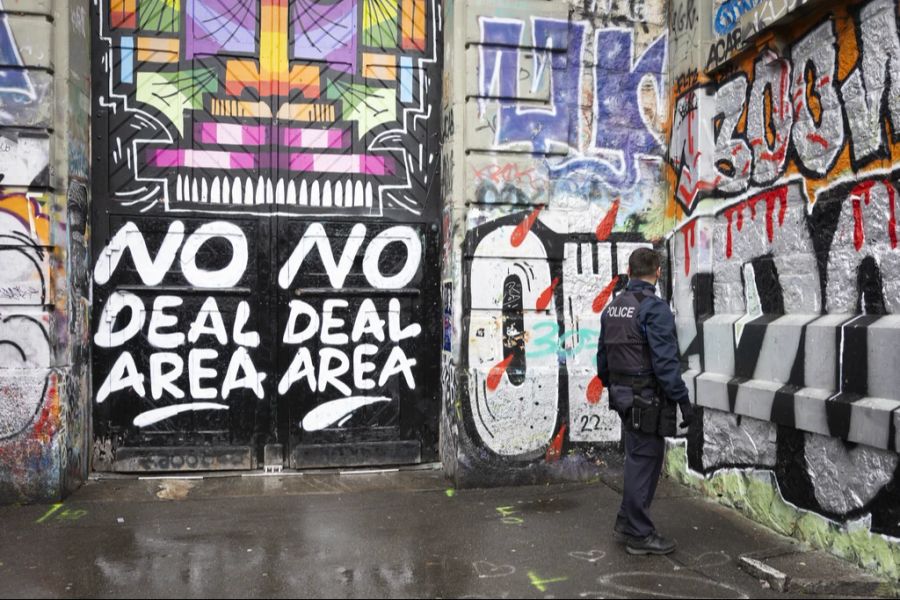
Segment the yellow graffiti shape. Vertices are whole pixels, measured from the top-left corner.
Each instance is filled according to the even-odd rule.
[[[17,222],[20,227],[20,233],[24,233],[35,243],[45,246],[50,245],[50,220],[46,210],[47,197],[38,195],[18,193],[11,194],[0,194],[0,215],[7,215],[13,217],[13,222]],[[5,227],[0,227],[0,235],[11,234]]]

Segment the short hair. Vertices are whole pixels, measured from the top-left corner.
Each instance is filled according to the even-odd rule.
[[[629,268],[631,277],[637,278],[642,277],[646,277],[655,275],[660,266],[660,258],[657,252],[648,248],[639,248],[632,253],[629,258]]]

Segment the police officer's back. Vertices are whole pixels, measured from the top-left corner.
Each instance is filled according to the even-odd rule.
[[[617,539],[625,541],[627,552],[634,554],[666,554],[675,550],[675,544],[658,534],[649,515],[649,510],[661,471],[665,450],[664,436],[676,435],[676,404],[681,406],[685,427],[693,420],[693,411],[685,384],[682,380],[674,318],[667,304],[656,295],[655,285],[659,278],[660,266],[659,256],[652,250],[643,248],[635,251],[629,259],[629,282],[626,290],[614,299],[601,315],[601,331],[598,347],[598,375],[609,392],[610,408],[617,411],[623,419],[626,456],[623,498],[614,529]]]

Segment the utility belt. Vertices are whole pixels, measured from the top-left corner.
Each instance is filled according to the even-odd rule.
[[[656,377],[652,375],[639,375],[611,374],[611,383],[609,391],[609,406],[619,414],[627,428],[635,431],[667,437],[676,435],[677,414],[675,405],[667,400]]]

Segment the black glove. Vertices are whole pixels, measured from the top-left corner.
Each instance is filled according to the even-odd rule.
[[[681,410],[682,417],[682,421],[680,425],[680,429],[686,429],[690,427],[694,420],[695,414],[693,406],[689,402],[685,402],[679,405]]]

